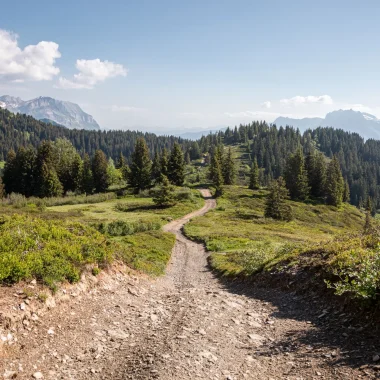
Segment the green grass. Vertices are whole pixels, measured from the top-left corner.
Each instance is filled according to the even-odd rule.
[[[138,233],[130,236],[113,238],[113,241],[117,242],[122,248],[119,253],[119,257],[133,269],[152,275],[156,276],[164,274],[166,266],[170,258],[175,241],[175,235],[158,230],[160,231],[153,231]]]
[[[363,214],[354,207],[346,204],[339,209],[321,204],[309,204],[289,201],[293,211],[294,219],[290,222],[275,221],[264,217],[266,190],[252,191],[240,186],[226,186],[224,195],[217,200],[217,208],[204,216],[194,219],[185,226],[185,232],[190,238],[204,242],[208,250],[212,252],[211,259],[211,264],[213,268],[227,275],[250,275],[267,267],[271,263],[278,262],[290,252],[329,241],[342,234],[356,232],[363,228]]]
[[[177,204],[167,208],[157,208],[152,199],[145,194],[137,195],[129,195],[117,198],[115,193],[99,194],[87,197],[83,196],[73,196],[43,200],[31,198],[27,199],[18,195],[3,202],[1,206],[4,222],[0,227],[1,238],[0,242],[0,283],[10,283],[32,278],[36,278],[53,289],[62,281],[76,282],[88,263],[95,267],[95,271],[115,259],[121,259],[131,268],[156,276],[163,274],[175,242],[174,235],[162,232],[161,227],[166,223],[202,207],[205,202],[198,191],[182,188],[176,188]],[[50,204],[56,205],[51,207],[45,207]]]

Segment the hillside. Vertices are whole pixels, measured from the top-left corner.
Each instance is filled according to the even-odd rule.
[[[18,98],[5,95],[0,97],[0,108],[7,109],[12,112],[29,115],[38,120],[50,120],[53,122],[71,129],[100,130],[100,127],[93,117],[82,110],[77,104],[66,101],[62,101],[48,97],[40,97],[26,101]]]
[[[146,133],[131,131],[93,131],[70,129],[42,122],[37,120],[31,116],[11,113],[7,110],[0,108],[0,161],[4,161],[10,148],[17,151],[19,147],[31,145],[36,149],[44,139],[54,141],[58,138],[67,138],[75,147],[78,151],[88,153],[91,157],[97,149],[103,150],[106,155],[116,160],[121,153],[127,158],[129,158],[138,137],[144,137],[151,151],[161,150],[165,147],[170,150],[176,140],[186,147],[192,143],[185,140],[172,136],[158,136],[152,133]]]

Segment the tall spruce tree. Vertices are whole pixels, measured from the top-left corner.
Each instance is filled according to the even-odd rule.
[[[153,161],[151,173],[152,173],[152,179],[154,183],[156,183],[160,182],[161,178],[161,164],[159,155],[157,151],[156,150]]]
[[[309,194],[309,189],[307,173],[305,167],[305,163],[303,154],[301,148],[298,148],[294,154],[290,155],[287,161],[286,169],[285,174],[286,187],[288,188],[291,198],[295,200],[304,200],[308,198]]]
[[[314,152],[312,156],[312,164],[310,164],[310,157],[306,163],[306,164],[311,195],[315,197],[323,197],[325,188],[326,178],[326,164],[324,155],[320,152]]]
[[[181,148],[179,144],[175,143],[173,147],[172,151],[170,155],[168,167],[168,178],[172,184],[178,186],[182,186],[184,182],[185,178],[185,165],[184,156]]]
[[[5,191],[8,194],[15,192],[16,192],[18,177],[16,159],[16,154],[12,148],[8,153],[6,162],[4,168],[3,176],[3,180]]]
[[[137,192],[149,188],[151,185],[151,174],[152,164],[149,155],[148,147],[144,138],[139,138],[136,143],[134,151],[132,155],[132,160],[130,168],[129,179],[128,181],[131,187]]]
[[[93,193],[94,189],[94,180],[92,171],[92,167],[91,160],[88,154],[85,154],[82,169],[80,175],[80,190],[88,195]]]
[[[234,184],[236,175],[236,169],[234,159],[233,159],[231,147],[229,147],[228,151],[223,160],[223,164],[222,171],[223,176],[224,184],[229,185],[230,185]]]
[[[126,160],[123,154],[120,152],[118,159],[117,159],[115,167],[118,169],[122,169],[126,164]]]
[[[111,183],[108,171],[108,162],[106,157],[103,151],[97,150],[92,161],[92,169],[93,179],[95,191],[99,193],[106,192]]]
[[[168,177],[168,171],[169,159],[168,152],[166,148],[164,148],[161,153],[160,160],[161,175],[162,174]]]
[[[39,184],[39,191],[38,195],[42,198],[49,197],[54,197],[61,196],[63,192],[63,187],[61,183],[54,167],[50,165],[50,167],[47,163],[43,162],[40,169]]]
[[[48,141],[43,141],[37,150],[37,154],[35,164],[35,195],[42,198],[47,197],[57,196],[61,195],[63,191],[63,187],[59,180],[54,164],[55,163],[52,143]]]
[[[5,195],[5,190],[2,179],[0,176],[0,199],[3,199]]]
[[[258,189],[259,189],[259,170],[256,157],[255,157],[252,164],[250,172],[249,185],[249,189],[253,190]]]
[[[339,163],[338,159],[336,155],[334,155],[327,168],[326,179],[325,194],[326,192],[326,200],[327,204],[332,205],[338,207],[340,206],[343,200],[344,186],[344,182]]]
[[[289,197],[289,192],[285,185],[285,181],[281,176],[276,180],[272,181],[269,187],[269,193],[266,200],[265,207],[265,217],[269,217],[275,219],[288,221],[292,219],[292,211],[290,205],[286,204],[286,201]]]
[[[348,180],[344,180],[344,184],[343,199],[342,197],[343,202],[348,203],[350,202],[350,192],[349,185],[347,181]]]

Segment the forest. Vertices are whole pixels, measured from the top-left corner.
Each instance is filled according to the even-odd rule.
[[[20,147],[32,147],[36,150],[44,140],[54,141],[61,137],[69,140],[83,160],[86,154],[93,158],[96,151],[101,150],[107,159],[111,158],[116,162],[122,154],[129,165],[138,138],[143,137],[146,144],[152,161],[156,154],[160,155],[165,150],[171,150],[176,142],[180,145],[186,162],[200,158],[202,154],[212,154],[214,148],[221,144],[225,146],[244,145],[249,158],[247,163],[249,167],[256,160],[260,174],[260,184],[267,186],[272,180],[285,175],[288,157],[301,147],[305,157],[320,151],[328,161],[335,155],[339,163],[344,181],[348,184],[351,205],[364,206],[370,197],[373,210],[379,209],[380,203],[380,140],[365,140],[357,134],[331,128],[319,128],[302,133],[290,126],[280,127],[257,121],[204,136],[197,141],[184,140],[173,136],[158,136],[154,134],[129,131],[96,131],[72,130],[43,123],[29,116],[19,114],[15,115],[5,110],[0,110],[0,160],[6,160],[9,150],[17,152]],[[244,173],[237,173],[244,178]]]

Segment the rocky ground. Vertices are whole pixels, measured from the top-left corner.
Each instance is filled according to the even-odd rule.
[[[327,308],[321,310],[317,300],[299,298],[294,294],[268,289],[256,289],[240,284],[222,283],[208,270],[206,253],[202,245],[190,241],[182,235],[181,228],[190,218],[206,212],[216,204],[207,190],[202,190],[207,202],[204,208],[182,219],[168,224],[165,229],[176,234],[177,242],[166,275],[156,280],[133,277],[122,277],[108,286],[96,286],[85,295],[77,296],[30,322],[0,363],[0,369],[5,378],[30,379],[177,379],[337,379],[376,378],[380,372],[377,363],[379,346],[376,339],[363,341],[363,326],[350,325],[350,317]]]

